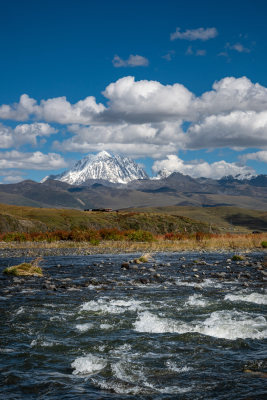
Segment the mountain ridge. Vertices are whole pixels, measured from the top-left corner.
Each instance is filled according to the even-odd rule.
[[[44,178],[41,182],[42,183],[49,179],[57,180],[71,184],[83,184],[88,180],[99,179],[113,183],[127,184],[130,181],[138,179],[145,179],[149,177],[144,170],[136,163],[128,157],[121,156],[116,154],[112,155],[105,151],[103,151],[95,155],[89,154],[80,160],[69,170],[57,175],[52,175]]]
[[[255,178],[247,181],[229,180],[222,180],[218,181],[204,178],[196,179],[174,172],[171,176],[158,180],[145,179],[132,181],[127,184],[113,184],[100,180],[91,180],[81,185],[72,185],[58,180],[48,179],[42,183],[27,180],[16,184],[0,184],[0,203],[50,208],[51,207],[61,208],[60,207],[81,209],[90,208],[108,208],[119,209],[133,207],[151,207],[183,205],[189,206],[208,207],[223,205],[241,207],[262,210],[267,210],[267,176],[263,175],[259,178]]]

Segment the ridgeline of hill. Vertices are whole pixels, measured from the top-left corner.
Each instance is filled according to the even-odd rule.
[[[197,221],[188,217],[157,212],[142,212],[130,211],[110,212],[106,213],[100,212],[88,212],[72,209],[57,209],[41,208],[25,207],[0,204],[0,233],[13,232],[40,232],[60,230],[70,231],[71,230],[79,230],[113,228],[121,230],[143,230],[148,231],[154,234],[164,234],[170,232],[184,232],[191,233],[200,231],[203,232],[209,232],[212,228],[212,232],[218,232],[218,229],[204,222]]]
[[[267,232],[267,212],[234,207],[201,207],[183,206],[157,207],[151,208],[147,207],[141,208],[136,208],[107,213],[99,212],[87,212],[75,209],[63,209],[41,208],[0,204],[0,233],[13,232],[42,232],[60,230],[79,230],[111,228],[122,230],[145,230],[155,234],[164,234],[170,232],[223,232],[246,232],[256,231]]]
[[[147,207],[131,208],[127,211],[136,211],[148,213],[158,213],[166,215],[177,215],[191,218],[216,227],[222,232],[250,232],[254,231],[267,232],[267,212],[263,211],[227,206],[205,207],[181,206],[169,206],[165,207]]]

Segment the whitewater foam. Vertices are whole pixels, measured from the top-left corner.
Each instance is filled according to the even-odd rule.
[[[208,305],[209,304],[207,300],[204,299],[202,295],[196,294],[189,296],[188,300],[185,302],[185,306],[202,307],[204,307]]]
[[[267,295],[254,292],[255,293],[246,294],[242,292],[235,294],[227,294],[224,298],[224,300],[229,300],[235,302],[247,302],[259,304],[267,305]]]
[[[75,327],[78,331],[83,332],[85,332],[92,329],[94,325],[92,324],[94,323],[86,323],[82,324],[77,324]]]
[[[213,279],[208,278],[206,279],[205,279],[199,283],[198,283],[191,281],[183,281],[179,279],[177,279],[175,280],[175,284],[178,286],[184,286],[193,287],[197,286],[202,288],[205,287],[222,288],[223,286],[222,284],[217,281]]]
[[[100,325],[100,329],[107,330],[109,330],[113,328],[114,327],[110,324],[105,323],[101,324]]]
[[[142,310],[144,307],[141,306],[142,302],[132,299],[126,300],[110,299],[106,297],[104,297],[97,300],[98,301],[93,300],[85,303],[81,306],[81,311],[90,311],[114,314],[118,314],[123,313],[127,311],[135,311]]]
[[[248,338],[255,339],[262,339],[267,337],[267,328],[266,319],[262,316],[251,317],[250,313],[233,311],[218,311],[211,313],[209,317],[201,321],[193,321],[190,323],[165,318],[161,318],[147,311],[140,314],[134,325],[134,329],[139,332],[156,333],[176,333],[180,334],[189,333],[198,333],[218,338],[233,340],[240,338],[244,339]]]
[[[22,314],[26,312],[25,308],[22,306],[20,307],[19,307],[17,311],[16,310],[15,314],[18,315]]]
[[[72,368],[74,368],[73,374],[76,375],[80,374],[83,375],[89,375],[99,371],[103,369],[107,364],[105,360],[101,358],[95,356],[91,354],[89,354],[86,356],[75,359],[71,365]]]
[[[46,339],[41,337],[37,337],[35,340],[34,338],[30,344],[31,347],[39,346],[42,347],[51,347],[56,346],[60,344],[58,341],[46,340]]]
[[[172,371],[180,373],[187,372],[193,370],[193,368],[187,366],[179,367],[177,365],[174,361],[168,360],[167,359],[166,364],[167,368]]]

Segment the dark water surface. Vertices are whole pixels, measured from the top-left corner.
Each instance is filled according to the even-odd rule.
[[[266,367],[266,341],[267,335],[266,312],[267,297],[264,288],[263,253],[248,254],[245,262],[230,262],[231,254],[162,253],[153,255],[154,260],[147,264],[137,265],[132,264],[126,269],[121,268],[122,262],[132,259],[135,255],[100,255],[64,257],[46,257],[43,262],[44,278],[9,278],[3,276],[2,271],[4,267],[22,262],[22,258],[0,258],[0,324],[1,328],[0,345],[0,399],[7,399],[181,399],[263,399],[266,392],[266,379],[263,374]]]

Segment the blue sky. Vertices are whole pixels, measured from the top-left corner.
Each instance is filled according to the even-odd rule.
[[[63,0],[15,1],[1,2],[0,34],[0,183],[10,183],[25,179],[41,180],[45,175],[66,169],[86,154],[102,150],[124,154],[144,164],[148,172],[156,174],[160,169],[175,170],[194,176],[205,176],[217,178],[225,174],[267,173],[267,105],[266,46],[267,30],[266,26],[267,4],[265,0],[229,1],[151,1]]]

